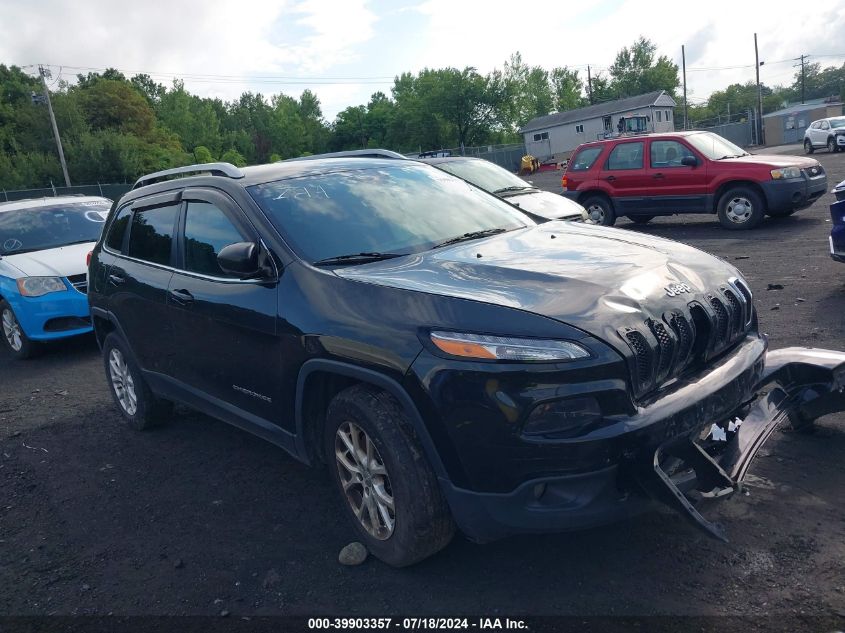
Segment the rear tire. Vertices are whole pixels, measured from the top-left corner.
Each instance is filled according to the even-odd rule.
[[[717,208],[719,221],[724,228],[731,230],[744,230],[751,229],[759,225],[765,214],[764,204],[759,194],[751,188],[742,186],[729,189],[720,197]]]
[[[106,336],[102,348],[105,372],[110,391],[124,420],[130,428],[137,430],[145,430],[160,424],[172,415],[173,404],[154,395],[144,380],[137,364],[129,351],[128,347],[116,333],[112,332]]]
[[[588,216],[594,223],[605,226],[614,226],[616,219],[616,215],[612,203],[607,197],[600,195],[595,195],[589,197],[582,203],[587,212]]]
[[[809,154],[813,154],[815,150],[810,140],[809,139],[805,139],[804,143],[804,147],[805,153]]]
[[[324,443],[327,463],[345,509],[360,539],[373,555],[392,566],[401,567],[413,564],[432,555],[446,546],[453,537],[455,526],[433,470],[427,461],[423,451],[402,408],[388,393],[367,385],[356,385],[341,392],[332,399],[327,410]]]
[[[31,358],[37,350],[37,343],[28,338],[9,303],[4,300],[0,300],[0,333],[7,349],[16,359],[21,360]]]
[[[638,216],[629,216],[629,219],[633,222],[637,224],[646,224],[652,220],[656,216],[650,215],[640,215]]]

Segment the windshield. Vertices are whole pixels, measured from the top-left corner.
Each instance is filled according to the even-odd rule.
[[[489,192],[495,192],[513,187],[518,188],[530,188],[529,183],[494,163],[481,159],[447,161],[437,164],[436,167],[464,179]]]
[[[698,150],[711,160],[749,155],[744,150],[718,135],[705,132],[701,133],[691,134],[685,138]]]
[[[380,253],[406,254],[422,251],[464,234],[500,228],[510,230],[534,224],[529,218],[506,203],[460,180],[431,167],[419,164],[397,166],[392,164],[277,181],[248,187],[249,193],[302,258],[312,263],[345,255]]]
[[[845,117],[840,118],[836,118],[829,121],[831,127],[835,129],[840,128],[845,128]]]
[[[50,249],[76,243],[95,242],[99,237],[111,204],[107,199],[100,201],[90,201],[75,203],[67,203],[3,211],[0,206],[0,255],[6,255]]]

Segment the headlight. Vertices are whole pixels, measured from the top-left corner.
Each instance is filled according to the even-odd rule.
[[[801,173],[800,168],[796,167],[786,167],[778,169],[771,170],[772,179],[786,179],[797,178],[801,177]]]
[[[438,349],[450,355],[469,358],[496,360],[534,361],[565,361],[591,357],[590,352],[579,344],[570,341],[505,337],[438,331],[433,331],[430,335],[431,340]]]
[[[60,277],[25,277],[17,279],[17,286],[19,291],[22,296],[35,297],[45,295],[49,293],[65,291],[68,289]]]

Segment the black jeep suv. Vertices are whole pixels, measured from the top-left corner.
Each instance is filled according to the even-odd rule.
[[[623,230],[557,221],[539,225],[500,199],[430,166],[409,161],[359,157],[287,162],[239,169],[223,162],[182,168],[145,176],[112,208],[103,235],[91,255],[88,298],[110,388],[128,424],[141,430],[169,416],[173,401],[186,404],[263,437],[307,463],[328,465],[346,512],[369,550],[391,565],[408,565],[445,547],[457,527],[477,542],[517,533],[578,529],[626,517],[657,500],[670,504],[703,530],[723,539],[723,529],[703,517],[694,501],[735,491],[754,454],[782,418],[803,429],[822,413],[842,409],[843,353],[798,349],[770,352],[757,327],[751,291],[735,267],[686,245]]]

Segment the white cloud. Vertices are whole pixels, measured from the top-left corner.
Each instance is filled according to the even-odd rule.
[[[154,78],[168,84],[173,75],[185,77],[186,86],[197,94],[233,99],[245,90],[297,95],[307,86],[319,95],[328,119],[347,106],[365,103],[374,90],[389,92],[390,84],[296,85],[281,77],[388,77],[426,67],[475,66],[482,74],[502,65],[512,52],[521,51],[525,63],[547,67],[592,65],[594,74],[610,66],[618,50],[643,35],[656,43],[659,51],[680,63],[680,46],[686,43],[689,95],[697,100],[730,83],[754,80],[753,32],[758,32],[761,58],[766,61],[760,76],[766,84],[790,83],[794,72],[791,59],[801,54],[830,55],[845,53],[838,35],[845,30],[845,1],[817,0],[809,11],[784,0],[770,0],[763,11],[759,3],[709,0],[706,6],[687,11],[683,5],[648,4],[638,0],[585,0],[555,4],[515,3],[511,0],[407,0],[398,6],[386,0],[248,0],[239,4],[214,0],[145,0],[141,2],[95,0],[69,4],[66,0],[0,0],[0,13],[5,29],[0,40],[0,63],[64,65],[64,77],[80,72],[66,66],[115,67],[128,71],[161,72]],[[810,60],[840,64],[845,57],[817,57]],[[726,70],[696,70],[726,66],[745,66]]]

